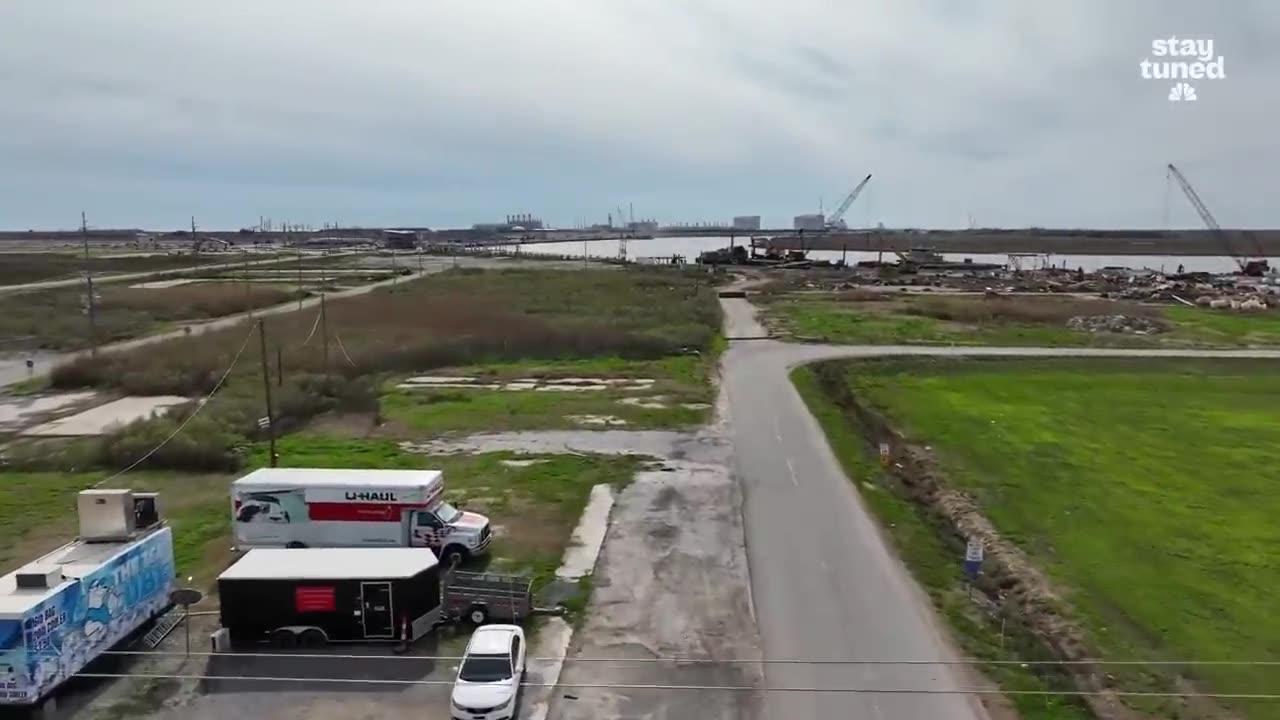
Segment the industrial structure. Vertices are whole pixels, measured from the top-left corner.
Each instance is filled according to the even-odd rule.
[[[823,213],[816,213],[814,214],[804,214],[795,216],[793,220],[793,230],[816,231],[820,231],[826,228]]]
[[[1174,178],[1206,226],[1221,244],[1225,252],[1234,259],[1242,274],[1257,277],[1265,276],[1270,270],[1267,259],[1251,259],[1246,255],[1251,252],[1256,256],[1262,256],[1264,252],[1255,235],[1248,231],[1241,231],[1250,244],[1245,253],[1240,252],[1227,234],[1222,229],[1199,195],[1176,166],[1171,163],[1167,165],[1168,176]]]
[[[732,223],[733,230],[757,230],[761,229],[761,216],[757,215],[750,215],[748,216],[734,216]]]

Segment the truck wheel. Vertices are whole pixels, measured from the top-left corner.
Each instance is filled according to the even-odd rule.
[[[301,542],[294,541],[286,544],[286,549],[300,549],[308,547],[306,544]]]
[[[487,608],[484,604],[476,603],[471,606],[467,612],[467,618],[470,623],[476,626],[484,625],[488,618],[489,614]]]
[[[464,547],[457,545],[449,545],[442,551],[439,559],[441,564],[447,567],[451,567],[460,566],[466,562],[469,556],[468,552]]]
[[[299,638],[299,645],[304,648],[314,649],[323,647],[328,644],[327,638],[323,632],[318,629],[312,628],[302,632]]]
[[[298,637],[292,630],[280,629],[272,633],[271,639],[271,643],[274,647],[282,649],[291,649],[296,647],[298,643]]]

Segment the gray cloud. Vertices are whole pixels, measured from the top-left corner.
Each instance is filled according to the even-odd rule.
[[[1224,224],[1277,225],[1271,200],[1280,153],[1272,129],[1278,111],[1280,17],[1271,0],[1074,2],[903,0],[744,3],[739,0],[649,0],[458,3],[437,1],[239,0],[199,4],[136,0],[8,0],[0,15],[0,226],[69,226],[84,207],[98,224],[171,226],[194,214],[210,225],[235,226],[264,215],[301,220],[452,225],[528,209],[565,224],[633,199],[642,214],[689,221],[758,212],[778,224],[826,199],[828,206],[866,171],[877,175],[851,218],[894,225],[961,226],[969,215],[988,225],[1156,226],[1162,222],[1165,162],[1181,164]],[[1152,39],[1172,34],[1213,38],[1228,67],[1228,78],[1200,83],[1197,103],[1168,103],[1163,84],[1138,77]],[[1179,198],[1172,199],[1174,224],[1194,226],[1199,221]]]

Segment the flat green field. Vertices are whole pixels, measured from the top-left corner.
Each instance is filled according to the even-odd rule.
[[[1086,627],[1093,647],[1106,659],[1280,662],[1280,614],[1275,611],[1274,593],[1280,586],[1280,523],[1280,374],[1273,363],[1181,362],[914,362],[842,364],[843,381],[864,401],[879,408],[915,441],[932,446],[952,485],[972,494],[1005,537],[1017,543],[1065,592],[1064,600]],[[1179,665],[1141,669],[1114,667],[1114,674],[1133,690],[1170,686],[1173,674],[1190,679],[1201,689],[1230,693],[1264,693],[1280,688],[1280,668],[1263,666]],[[1231,708],[1251,718],[1280,718],[1280,704],[1242,701]],[[825,408],[812,370],[796,376],[812,405]],[[937,559],[908,549],[903,556],[926,578]],[[846,423],[826,405],[824,425],[829,434],[849,431]],[[1141,705],[1162,715],[1174,713],[1174,703]],[[840,450],[843,459],[866,448]]]
[[[761,296],[767,323],[793,338],[852,344],[935,344],[1020,346],[1179,347],[1213,346],[1228,347],[1280,345],[1280,310],[1248,314],[1183,306],[1140,305],[1132,302],[1052,296],[1012,297],[988,300],[980,296],[879,294],[855,291],[848,293],[789,293]],[[1128,315],[1148,318],[1162,327],[1164,331],[1147,335],[1079,331],[1066,326],[1071,316]]]

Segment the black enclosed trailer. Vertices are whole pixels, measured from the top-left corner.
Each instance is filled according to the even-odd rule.
[[[429,632],[440,621],[440,583],[438,563],[433,553],[427,548],[309,548],[301,549],[253,549],[218,577],[222,625],[235,645],[269,642],[282,647],[322,645],[326,642],[410,642]]]

